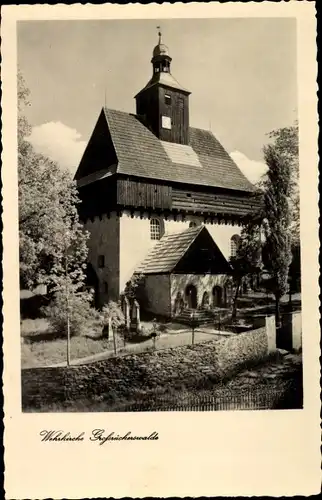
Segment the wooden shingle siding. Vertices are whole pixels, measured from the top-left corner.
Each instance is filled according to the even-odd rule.
[[[172,189],[172,208],[178,210],[215,213],[228,214],[245,215],[250,212],[256,210],[259,201],[252,197],[245,197],[213,193],[190,191],[179,189]]]
[[[143,208],[167,210],[171,209],[172,192],[172,188],[171,186],[140,182],[124,179],[118,179],[117,184],[117,204],[124,206],[130,206],[136,208]]]

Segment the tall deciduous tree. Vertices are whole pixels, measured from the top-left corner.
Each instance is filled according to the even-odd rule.
[[[290,206],[291,212],[291,230],[292,246],[295,247],[299,245],[300,237],[300,219],[299,184],[299,132],[298,121],[293,126],[276,129],[269,133],[269,137],[273,140],[275,150],[290,167],[290,198],[291,202]]]
[[[19,208],[20,275],[21,285],[30,288],[40,284],[46,284],[51,286],[54,298],[50,307],[54,312],[57,319],[61,318],[67,332],[67,363],[71,362],[69,344],[71,329],[71,324],[75,318],[89,309],[90,294],[84,291],[88,233],[84,230],[79,220],[77,206],[79,202],[76,186],[72,179],[71,173],[61,168],[55,163],[44,156],[36,153],[28,140],[31,128],[24,114],[25,107],[29,104],[29,92],[20,73],[18,79],[18,174]]]
[[[292,212],[290,199],[292,191],[292,167],[290,161],[285,154],[281,154],[279,148],[272,144],[264,147],[264,153],[265,159],[268,169],[266,180],[264,182],[264,208],[263,227],[265,235],[265,245],[266,265],[271,275],[272,281],[272,289],[275,296],[275,307],[276,323],[280,325],[280,299],[287,291],[289,267],[292,259],[291,250],[291,230]]]
[[[75,184],[69,171],[64,170],[55,163],[44,156],[36,153],[28,140],[31,128],[24,114],[26,108],[29,104],[29,91],[20,72],[18,78],[18,181],[19,203],[20,277],[22,287],[31,288],[39,284],[57,285],[57,281],[66,244],[76,252],[75,256],[80,273],[77,277],[78,280],[82,273],[82,267],[86,259],[86,247],[87,233],[83,231],[78,219],[77,208],[79,201]]]

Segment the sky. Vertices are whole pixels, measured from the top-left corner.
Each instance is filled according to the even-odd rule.
[[[190,125],[212,131],[248,178],[255,182],[265,170],[262,149],[269,139],[267,135],[271,130],[292,125],[297,118],[296,53],[296,20],[291,18],[243,18],[207,19],[48,21],[22,21],[18,23],[18,65],[30,90],[31,105],[25,112],[32,126],[30,141],[37,150],[75,172],[79,161],[103,106],[135,113],[135,94],[145,86],[152,74],[151,60],[153,48],[157,42],[157,25],[161,26],[164,41],[172,58],[171,72],[181,85],[190,90]]]

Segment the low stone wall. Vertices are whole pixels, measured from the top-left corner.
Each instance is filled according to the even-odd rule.
[[[72,401],[86,399],[92,399],[98,396],[103,396],[106,401],[116,401],[120,399],[135,399],[135,395],[157,390],[163,392],[185,387],[204,387],[207,381],[216,382],[231,376],[244,366],[254,364],[266,358],[269,352],[267,332],[263,328],[224,339],[200,344],[184,346],[158,351],[113,358],[87,365],[68,367],[42,368],[24,369],[22,373],[22,398],[23,410],[36,409],[46,410],[46,408],[56,404],[60,406],[66,401]]]

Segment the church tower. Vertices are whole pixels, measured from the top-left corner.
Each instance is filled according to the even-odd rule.
[[[160,140],[180,144],[189,145],[189,98],[190,92],[179,84],[171,74],[171,64],[172,58],[170,57],[168,47],[162,43],[162,35],[160,31],[158,34],[159,38],[158,43],[153,51],[153,56],[151,60],[153,71],[152,77],[144,88],[135,96],[136,100],[136,112],[141,118],[145,125],[149,127],[152,131]]]

